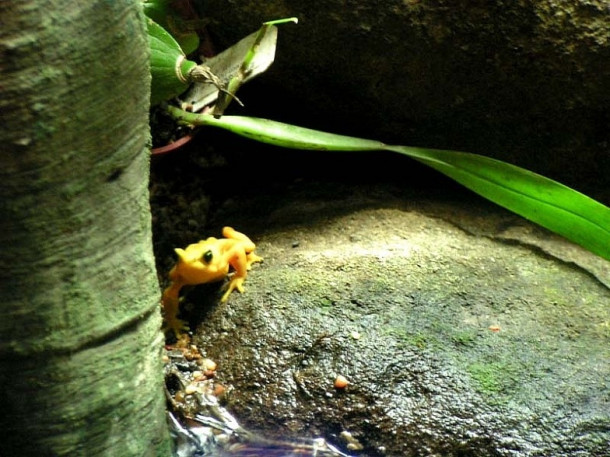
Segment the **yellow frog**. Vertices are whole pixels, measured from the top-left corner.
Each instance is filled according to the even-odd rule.
[[[183,286],[200,284],[219,281],[228,276],[230,267],[234,270],[227,289],[220,301],[225,302],[233,290],[237,289],[240,293],[243,292],[243,283],[252,264],[264,260],[253,252],[256,246],[247,236],[229,227],[224,227],[222,233],[225,238],[218,239],[211,237],[194,244],[190,244],[186,249],[175,248],[179,260],[169,273],[170,284],[165,290],[162,297],[162,304],[164,308],[167,328],[175,333],[179,337],[188,327],[185,322],[177,318],[179,307],[179,292]]]

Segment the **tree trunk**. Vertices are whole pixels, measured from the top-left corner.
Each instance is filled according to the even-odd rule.
[[[0,394],[1,426],[0,455],[110,455],[114,456],[169,455],[162,386],[159,292],[153,260],[148,190],[149,156],[148,110],[149,94],[148,48],[140,3],[134,0],[103,2],[25,1],[0,3],[0,49],[2,53],[2,96],[0,103],[2,165],[0,169],[0,298],[2,303],[0,323]]]

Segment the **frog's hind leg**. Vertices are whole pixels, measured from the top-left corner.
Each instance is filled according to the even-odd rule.
[[[248,237],[244,234],[235,230],[231,227],[227,226],[223,228],[222,234],[226,238],[233,239],[242,242],[244,250],[246,254],[246,270],[251,270],[251,264],[263,261],[263,258],[253,253],[256,247],[255,243]]]
[[[244,247],[246,252],[250,252],[254,250],[256,246],[249,237],[242,233],[237,231],[231,227],[225,226],[222,231],[222,235],[227,238],[240,241],[244,243]]]
[[[248,252],[246,256],[246,260],[247,270],[250,270],[253,263],[262,262],[263,258],[257,255],[253,252]]]

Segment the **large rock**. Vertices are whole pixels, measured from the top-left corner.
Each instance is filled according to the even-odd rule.
[[[610,263],[589,253],[457,188],[412,187],[404,183],[379,183],[376,179],[355,177],[342,184],[332,179],[293,181],[264,170],[255,173],[246,161],[233,168],[209,167],[213,160],[191,153],[192,163],[181,157],[155,164],[153,201],[156,218],[156,254],[166,272],[173,259],[171,248],[219,234],[221,225],[230,224],[252,236],[265,263],[255,265],[247,278],[244,295],[234,293],[226,304],[218,304],[220,284],[197,286],[185,297],[185,313],[198,328],[195,342],[219,364],[218,381],[227,387],[226,404],[242,424],[269,437],[292,438],[321,435],[346,450],[341,432],[349,432],[366,456],[458,455],[462,456],[573,455],[607,456],[610,439]],[[351,382],[345,390],[334,389],[333,380],[339,373]],[[211,221],[204,233],[194,234],[192,220]],[[170,188],[156,165],[174,172]],[[211,191],[213,212],[208,220],[206,190]],[[180,194],[179,200],[168,200],[162,189]]]
[[[247,103],[246,111],[341,132],[371,136],[380,140],[482,153],[504,159],[594,193],[608,184],[610,141],[610,7],[607,0],[557,0],[480,2],[445,0],[328,1],[322,2],[295,1],[209,0],[199,1],[201,11],[210,22],[209,29],[221,49],[257,29],[262,21],[297,15],[300,24],[281,26],[276,63],[241,98]],[[254,92],[261,96],[258,104]]]

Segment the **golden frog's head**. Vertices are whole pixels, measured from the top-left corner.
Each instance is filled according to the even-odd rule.
[[[193,285],[217,281],[222,279],[228,274],[229,265],[227,261],[223,258],[220,244],[218,239],[212,237],[198,243],[189,245],[186,249],[175,248],[175,251],[178,256],[178,263],[176,264],[174,274],[180,278],[184,284]]]

